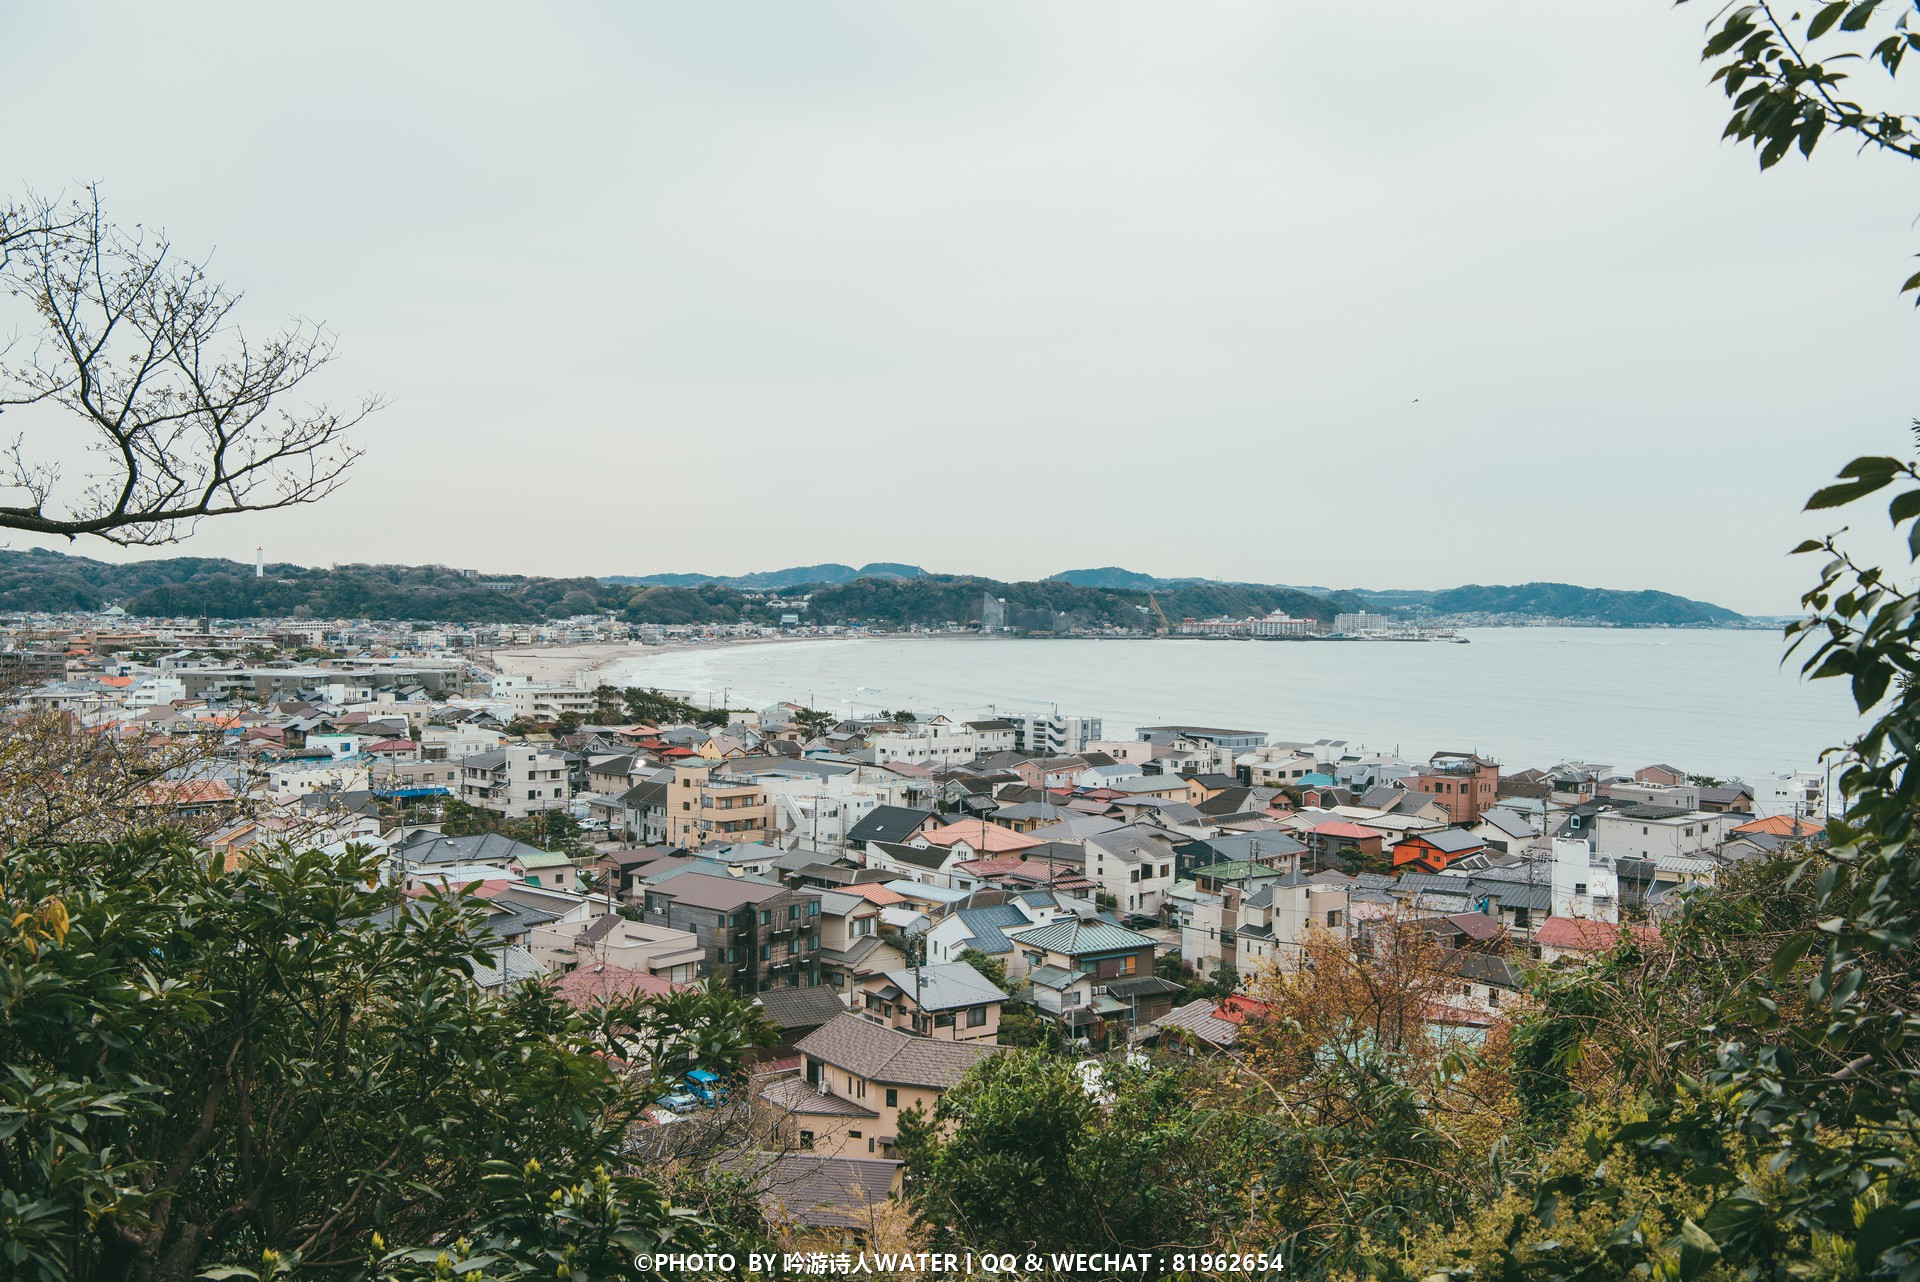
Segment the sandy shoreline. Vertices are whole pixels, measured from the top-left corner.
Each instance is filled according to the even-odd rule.
[[[760,645],[786,644],[800,641],[824,639],[816,637],[758,637],[717,639],[659,645],[648,645],[630,642],[609,642],[503,648],[492,652],[492,659],[503,673],[526,674],[540,684],[593,688],[604,674],[620,663],[680,652]]]

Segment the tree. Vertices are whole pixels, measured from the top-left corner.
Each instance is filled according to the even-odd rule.
[[[650,1037],[628,1042],[629,1074],[605,1056],[605,1019],[580,1017],[543,985],[523,985],[505,999],[481,993],[468,974],[495,946],[478,901],[456,894],[405,902],[379,884],[374,854],[276,851],[247,855],[232,870],[179,835],[153,834],[118,842],[10,852],[0,888],[0,1162],[0,1259],[8,1276],[44,1279],[189,1279],[214,1266],[348,1276],[428,1277],[441,1250],[485,1278],[606,1277],[605,1262],[664,1241],[698,1241],[698,1227],[673,1213],[656,1187],[623,1174],[622,1149],[663,1068],[643,1053],[648,1045],[698,1046],[699,1062],[730,1072],[737,1033],[686,1028],[677,1018],[739,1021],[711,1004],[648,1015]]]
[[[805,738],[811,739],[819,736],[836,724],[836,719],[831,712],[808,707],[793,714],[793,723]]]
[[[31,317],[38,334],[0,351],[0,409],[13,407],[23,419],[0,464],[0,488],[15,497],[0,507],[0,528],[72,538],[88,535],[126,546],[176,541],[202,519],[316,502],[337,490],[360,452],[347,442],[351,429],[378,405],[371,399],[346,412],[290,402],[307,381],[335,358],[335,338],[324,328],[304,321],[251,340],[237,327],[238,293],[206,277],[206,261],[177,256],[164,235],[118,228],[104,217],[96,189],[67,204],[35,197],[0,211],[0,283]],[[90,465],[67,473],[84,440]]]
[[[973,947],[968,947],[961,950],[957,957],[958,961],[968,964],[1004,992],[1011,994],[1013,989],[1009,981],[1006,959],[993,957]]]
[[[982,1061],[942,1097],[932,1116],[902,1116],[898,1148],[907,1165],[910,1197],[938,1238],[952,1245],[1007,1251],[1062,1249],[1099,1251],[1220,1242],[1251,1196],[1258,1127],[1230,1111],[1195,1106],[1191,1076],[1177,1067],[1146,1069],[1121,1061],[1103,1061],[1086,1073],[1070,1059],[1035,1050],[1004,1050]]]

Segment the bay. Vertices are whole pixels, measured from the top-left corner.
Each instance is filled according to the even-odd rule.
[[[895,709],[971,717],[1032,711],[1101,716],[1107,737],[1131,737],[1139,725],[1189,723],[1261,730],[1283,740],[1345,739],[1357,747],[1421,758],[1438,749],[1491,753],[1508,770],[1578,759],[1630,770],[1659,760],[1693,772],[1732,777],[1818,768],[1820,752],[1857,734],[1862,724],[1842,682],[1806,683],[1780,663],[1784,642],[1769,631],[1557,628],[1466,629],[1471,643],[1132,641],[959,636],[822,639],[662,652],[616,662],[599,679],[678,692],[699,700],[755,708],[788,699],[849,715]]]

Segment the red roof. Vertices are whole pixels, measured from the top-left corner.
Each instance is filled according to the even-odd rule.
[[[644,971],[609,963],[593,963],[554,978],[550,982],[560,996],[578,1010],[634,995],[647,996],[663,996],[675,991],[676,985]]]
[[[1360,839],[1379,838],[1383,836],[1380,831],[1366,828],[1354,823],[1336,820],[1323,823],[1311,829],[1313,833],[1327,836]]]
[[[1213,1013],[1216,1018],[1238,1025],[1244,1024],[1249,1018],[1263,1017],[1271,1013],[1272,1005],[1250,997],[1234,994],[1226,997],[1216,1006]]]
[[[1625,923],[1621,924],[1556,916],[1551,916],[1541,923],[1534,936],[1534,942],[1544,946],[1573,950],[1598,952],[1610,949],[1618,942],[1623,932],[1630,933],[1643,945],[1658,943],[1659,931],[1655,927]]]

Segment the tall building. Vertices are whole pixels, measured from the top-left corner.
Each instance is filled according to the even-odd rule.
[[[1099,717],[1064,716],[1056,712],[1049,714],[1011,717],[1015,732],[1015,750],[1037,756],[1056,756],[1076,754],[1085,750],[1088,743],[1102,738],[1102,723]]]

